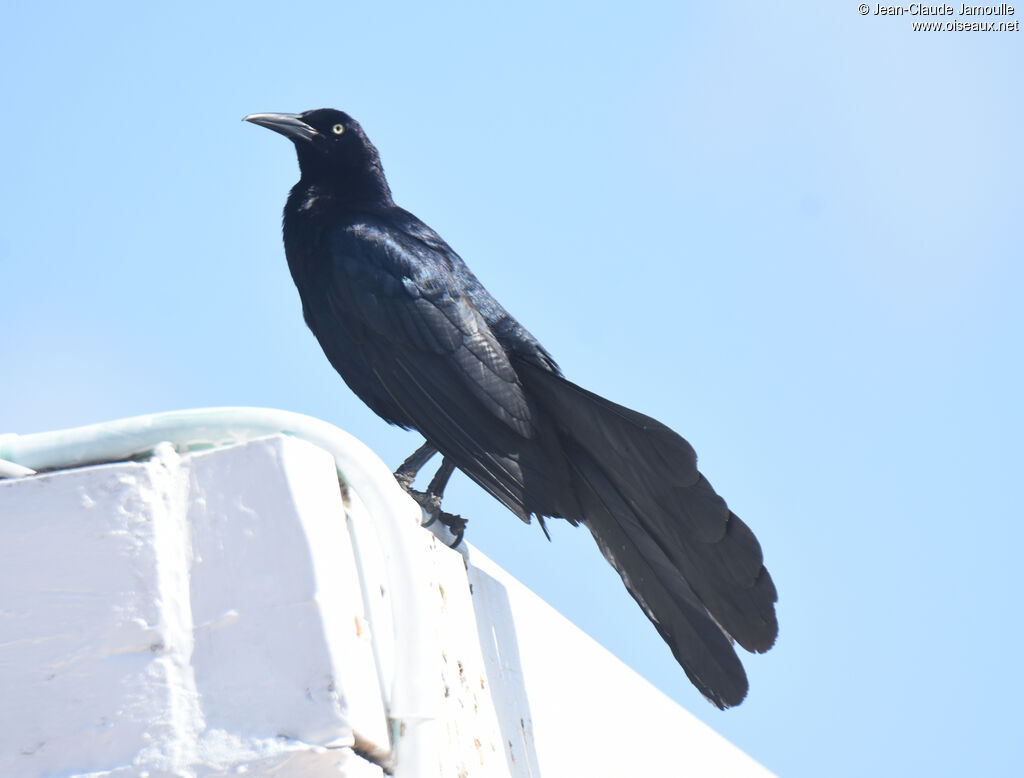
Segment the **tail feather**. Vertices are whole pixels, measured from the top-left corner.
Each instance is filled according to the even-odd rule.
[[[588,453],[569,442],[567,449],[574,477],[574,488],[588,527],[608,562],[616,569],[628,590],[654,625],[691,681],[706,698],[722,709],[739,704],[746,696],[748,684],[744,670],[724,632],[709,616],[705,607],[615,487]]]
[[[576,477],[576,501],[583,515],[566,518],[583,520],[607,556],[696,685],[717,705],[736,705],[747,685],[731,664],[740,665],[727,638],[731,637],[749,651],[764,652],[774,644],[778,628],[775,612],[776,590],[763,561],[760,545],[747,525],[735,515],[698,470],[695,451],[683,438],[658,421],[609,401],[534,365],[516,364],[527,391],[550,416],[559,431],[563,450]],[[708,651],[715,661],[700,656],[701,649]],[[693,640],[702,644],[703,649],[687,647]]]

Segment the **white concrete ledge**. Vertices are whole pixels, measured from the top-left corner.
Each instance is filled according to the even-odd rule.
[[[180,456],[170,445],[158,446],[154,458],[0,480],[0,768],[2,776],[339,776],[382,776],[381,761],[402,776],[567,776],[680,775],[765,776],[770,774],[646,683],[476,550],[461,556],[415,525],[415,509],[378,461],[340,488],[334,458],[315,445],[283,435]],[[409,569],[395,563],[391,536],[367,507],[408,503]],[[402,629],[416,586],[417,632]],[[398,672],[412,661],[416,674]]]

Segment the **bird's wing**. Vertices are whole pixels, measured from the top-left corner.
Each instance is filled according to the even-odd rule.
[[[535,434],[530,407],[517,375],[496,336],[453,276],[448,258],[396,230],[363,222],[334,232],[330,242],[331,276],[326,294],[334,318],[346,327],[357,347],[397,406],[421,433],[513,511],[525,519],[522,490],[523,478],[516,452]]]
[[[409,212],[403,210],[405,232],[431,249],[446,258],[451,267],[451,272],[459,287],[483,317],[499,342],[508,354],[555,373],[561,372],[553,357],[526,328],[521,325],[485,288],[457,253],[431,228]]]

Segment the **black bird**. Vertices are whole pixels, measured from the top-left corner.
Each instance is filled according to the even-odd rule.
[[[697,470],[695,451],[683,438],[656,420],[605,399],[566,380],[549,352],[487,292],[463,261],[435,231],[393,201],[377,151],[359,124],[346,113],[324,108],[299,114],[252,114],[246,120],[278,132],[295,143],[301,174],[285,205],[283,231],[288,264],[302,301],[304,317],[332,365],[362,401],[389,423],[420,432],[427,441],[395,474],[408,487],[418,470],[438,450],[444,461],[427,494],[437,503],[453,468],[457,467],[525,522],[555,516],[586,527],[696,687],[720,709],[742,702],[749,685],[731,641],[752,652],[766,652],[777,638],[776,591],[756,538]]]

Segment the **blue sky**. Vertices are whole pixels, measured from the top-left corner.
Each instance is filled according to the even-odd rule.
[[[758,534],[780,593],[780,639],[770,654],[746,658],[752,693],[740,708],[720,714],[700,698],[584,532],[558,525],[550,545],[462,478],[452,483],[447,507],[471,518],[469,539],[685,707],[781,776],[1014,774],[1020,716],[1021,507],[1024,162],[1020,148],[1024,33],[912,32],[911,19],[859,15],[855,4],[518,4],[514,6],[249,2],[228,4],[10,6],[0,33],[3,98],[0,233],[0,431],[32,432],[163,410],[216,405],[268,405],[315,415],[347,429],[395,465],[421,441],[376,419],[341,384],[303,324],[280,241],[280,210],[298,169],[285,140],[239,120],[247,113],[337,106],[358,118],[379,148],[397,201],[439,230],[495,294],[553,353],[572,380],[670,424],[694,444],[706,475]]]

